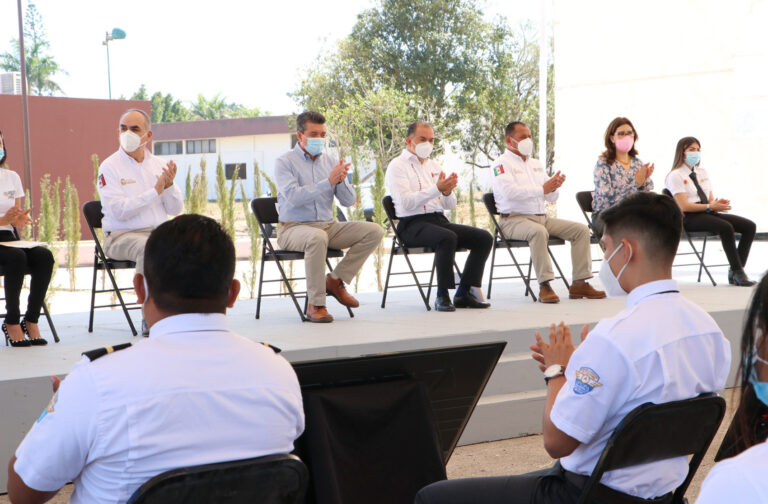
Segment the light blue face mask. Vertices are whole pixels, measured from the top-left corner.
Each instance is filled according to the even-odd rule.
[[[307,144],[305,149],[310,155],[315,156],[319,155],[323,151],[325,144],[325,138],[307,138]]]
[[[5,155],[5,153],[4,148],[0,148],[0,159],[2,159]]]
[[[768,382],[759,381],[755,364],[758,362],[768,365],[768,362],[760,357],[755,349],[753,364],[749,380],[752,385],[757,397],[764,405],[768,406]]]
[[[700,152],[687,152],[685,160],[686,164],[690,167],[694,167],[699,164],[700,160],[701,160],[701,156]]]

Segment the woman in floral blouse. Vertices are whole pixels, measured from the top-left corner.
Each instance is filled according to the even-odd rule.
[[[598,218],[600,212],[607,209],[620,202],[623,198],[636,191],[649,191],[653,189],[653,183],[650,178],[655,166],[649,163],[644,164],[637,156],[638,152],[635,147],[638,136],[630,120],[624,117],[618,117],[611,122],[605,132],[604,141],[606,149],[598,159],[594,171],[595,189],[593,195],[593,226],[597,235],[602,235],[602,226]]]

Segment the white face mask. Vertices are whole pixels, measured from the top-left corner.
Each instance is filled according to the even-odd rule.
[[[517,143],[517,149],[522,156],[529,157],[533,152],[534,145],[531,138],[527,138],[518,142]]]
[[[120,134],[119,140],[120,144],[124,151],[130,153],[135,151],[147,143],[141,143],[141,137],[132,131],[126,130]]]
[[[633,253],[631,245],[629,245],[630,250],[630,254],[629,258],[616,276],[614,274],[609,264],[611,260],[623,246],[623,241],[614,251],[610,256],[602,261],[601,268],[599,274],[599,278],[606,292],[609,297],[622,297],[628,294],[621,286],[619,280],[631,259]]]
[[[434,146],[429,142],[423,142],[418,144],[414,146],[415,153],[419,158],[424,159],[429,158]]]

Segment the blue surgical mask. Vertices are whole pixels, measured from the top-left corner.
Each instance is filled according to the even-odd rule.
[[[315,156],[319,155],[323,151],[325,144],[325,138],[307,138],[307,144],[305,149],[310,155]]]
[[[700,152],[687,152],[686,155],[685,160],[686,164],[690,167],[694,167],[700,163],[701,157]]]
[[[4,148],[0,148],[0,161],[5,155],[5,153]]]
[[[753,363],[749,380],[752,385],[757,397],[764,405],[768,406],[768,382],[759,381],[757,374],[756,364],[759,362],[763,363],[764,365],[768,365],[768,361],[764,360],[759,356],[757,348],[754,348]]]

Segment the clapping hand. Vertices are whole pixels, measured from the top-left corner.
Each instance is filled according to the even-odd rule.
[[[655,164],[651,163],[645,163],[635,174],[635,180],[638,187],[644,185],[651,176],[655,168]]]
[[[445,195],[450,195],[457,185],[458,181],[458,175],[452,172],[450,176],[446,176],[444,172],[440,172],[436,184],[440,192]]]
[[[725,199],[715,199],[710,205],[711,210],[718,212],[726,212],[732,209],[731,208],[730,201]]]
[[[544,194],[548,194],[553,192],[560,188],[564,182],[566,177],[566,176],[559,171],[543,184]]]
[[[6,225],[13,224],[15,219],[22,213],[21,209],[16,206],[12,206],[0,219],[0,225]]]
[[[170,160],[167,167],[163,169],[163,173],[166,177],[166,184],[164,189],[167,189],[173,185],[174,181],[177,171],[177,167],[174,161]]]
[[[338,164],[332,169],[330,174],[328,178],[332,186],[339,184],[344,181],[347,177],[349,169],[351,163],[344,163],[344,159],[340,159]]]
[[[12,219],[11,223],[16,229],[20,229],[29,224],[33,220],[29,216],[31,209],[22,212],[21,211]]]
[[[575,350],[573,344],[569,327],[562,322],[559,325],[551,324],[550,331],[549,344],[544,341],[539,331],[535,332],[536,343],[528,347],[533,351],[532,358],[539,363],[539,367],[542,372],[551,365],[558,364],[566,367],[572,354]],[[582,329],[580,334],[582,343],[585,340],[589,332],[589,324],[585,324]]]

